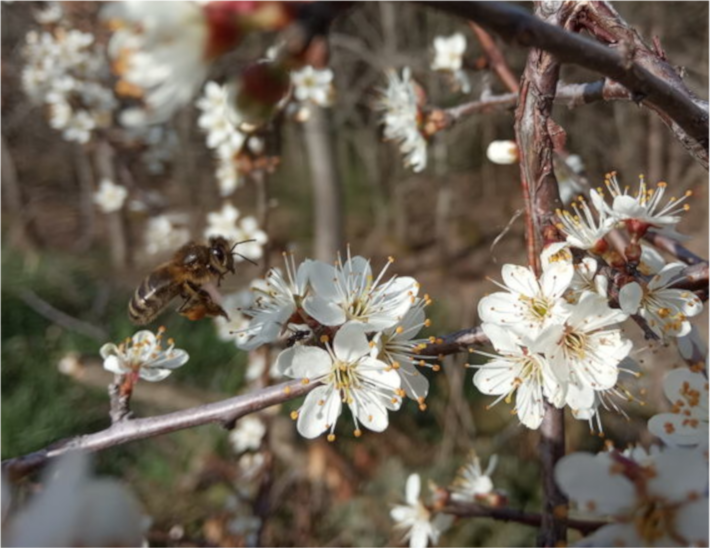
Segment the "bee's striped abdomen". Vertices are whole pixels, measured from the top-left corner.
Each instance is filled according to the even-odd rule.
[[[136,290],[133,297],[129,303],[128,310],[130,320],[134,323],[140,325],[144,325],[150,322],[157,317],[170,301],[180,293],[180,284],[172,281],[167,269],[158,269],[145,278]]]

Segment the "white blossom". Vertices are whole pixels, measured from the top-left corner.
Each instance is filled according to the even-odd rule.
[[[631,341],[625,338],[619,328],[614,326],[628,318],[622,310],[610,308],[606,302],[590,292],[581,297],[578,303],[570,307],[570,314],[563,323],[550,325],[536,339],[537,351],[545,354],[558,381],[569,389],[569,385],[574,385],[577,397],[586,400],[582,402],[572,402],[572,408],[589,407],[587,400],[593,399],[594,391],[605,390],[614,387],[617,381],[619,372],[618,365],[630,353],[632,346]]]
[[[35,20],[42,25],[46,25],[58,23],[63,18],[63,10],[61,4],[55,1],[45,3],[47,4],[43,9],[34,11]]]
[[[490,323],[483,323],[482,328],[499,355],[477,351],[476,353],[492,359],[480,367],[473,379],[474,384],[483,394],[499,396],[488,408],[503,400],[510,403],[515,394],[515,413],[520,421],[529,428],[536,429],[540,426],[544,415],[544,397],[560,408],[564,403],[564,393],[561,384],[547,360],[543,355],[530,350],[528,346],[521,345],[521,340],[532,348],[533,342],[513,336],[508,330]]]
[[[578,508],[592,515],[611,519],[611,523],[602,527],[581,542],[587,546],[705,546],[708,542],[708,502],[707,491],[708,477],[707,460],[700,452],[674,448],[644,455],[642,460],[634,461],[631,455],[574,453],[562,458],[554,469],[556,482]]]
[[[229,435],[229,440],[236,454],[251,450],[256,450],[260,447],[266,431],[266,427],[261,419],[252,415],[248,415],[238,420],[235,427]]]
[[[606,302],[608,291],[608,278],[602,274],[597,274],[598,268],[598,262],[594,259],[590,257],[584,257],[579,263],[574,265],[575,272],[569,287],[567,296],[568,300],[574,303],[578,302],[585,294],[590,293],[598,296]]]
[[[395,522],[395,528],[404,532],[404,541],[409,540],[409,548],[426,548],[429,542],[434,546],[438,544],[441,534],[450,528],[453,521],[453,516],[441,513],[434,513],[426,507],[420,499],[421,483],[419,475],[413,473],[407,480],[405,492],[405,505],[395,505],[390,512],[390,516]]]
[[[431,301],[425,298],[416,301],[397,324],[375,334],[372,340],[372,356],[392,366],[402,379],[402,386],[408,397],[417,401],[422,407],[429,390],[429,381],[416,367],[429,367],[438,370],[440,366],[428,362],[438,359],[436,356],[423,356],[419,353],[428,343],[430,339],[419,339],[415,338],[422,328],[431,324],[425,316],[424,309]]]
[[[680,221],[680,213],[689,209],[690,205],[684,202],[693,194],[688,190],[679,200],[672,196],[664,206],[663,204],[667,183],[659,182],[655,188],[649,188],[642,174],[639,179],[639,187],[635,194],[631,196],[628,186],[622,189],[616,177],[616,173],[609,173],[605,180],[605,184],[613,199],[613,204],[611,208],[605,204],[607,211],[619,221],[634,221],[657,228],[672,227]]]
[[[221,159],[230,160],[240,151],[246,142],[246,135],[238,129],[238,123],[240,116],[236,110],[228,101],[228,92],[227,88],[213,81],[205,83],[204,93],[194,104],[203,112],[198,119],[198,126],[207,134],[206,145],[212,149],[219,149],[218,154]]]
[[[301,69],[291,73],[291,79],[294,86],[294,95],[297,100],[301,102],[305,102],[309,101],[317,105],[324,107],[330,106],[334,92],[332,83],[333,79],[333,72],[330,68],[320,69],[316,69],[311,66],[306,66]]]
[[[312,439],[327,431],[329,441],[335,440],[334,431],[344,403],[350,408],[355,424],[355,437],[362,435],[361,426],[376,432],[383,432],[388,426],[388,410],[396,411],[400,408],[405,391],[401,390],[401,379],[394,369],[383,362],[370,357],[370,346],[366,336],[366,328],[362,323],[350,322],[341,327],[336,334],[332,346],[327,344],[326,349],[310,346],[294,346],[283,351],[277,358],[278,370],[287,377],[302,379],[307,383],[318,382],[322,384],[309,393],[300,409],[291,416],[297,417],[297,429],[302,436]]]
[[[145,117],[140,121],[147,123],[164,121],[179,107],[189,101],[206,77],[210,60],[206,53],[209,30],[208,23],[202,6],[195,2],[145,2],[131,1],[111,3],[102,10],[102,16],[115,30],[109,42],[108,50],[119,69],[122,87],[134,95],[142,97],[145,102]]]
[[[489,160],[495,164],[506,165],[517,163],[519,159],[519,153],[515,141],[509,140],[494,140],[488,145],[486,155]]]
[[[690,332],[690,323],[687,318],[700,314],[703,308],[702,301],[694,294],[688,290],[674,289],[670,287],[677,279],[686,266],[682,263],[672,263],[667,265],[644,286],[636,282],[632,282],[623,286],[619,292],[619,302],[622,309],[628,314],[638,314],[647,321],[650,328],[662,339],[669,337],[682,337]]]
[[[530,268],[509,264],[504,265],[502,269],[503,285],[499,284],[507,292],[496,292],[481,299],[478,306],[479,317],[483,321],[509,328],[517,335],[525,334],[529,339],[534,339],[542,329],[553,323],[561,324],[570,312],[562,296],[567,290],[574,274],[574,269],[571,263],[560,261],[546,268],[538,280]]]
[[[293,255],[284,254],[286,276],[279,269],[270,269],[263,284],[254,284],[251,289],[254,296],[253,304],[240,312],[249,319],[249,325],[238,334],[237,345],[244,350],[252,350],[264,344],[274,342],[283,332],[287,331],[292,317],[302,305],[304,299],[308,292],[309,272],[311,261],[306,261],[296,267]]]
[[[102,179],[100,183],[99,189],[94,196],[94,201],[103,213],[111,213],[120,210],[125,202],[128,192],[125,187],[116,184],[112,181],[108,179]]]
[[[190,237],[190,231],[175,220],[166,215],[160,215],[150,219],[145,227],[144,240],[145,250],[147,254],[152,255],[173,251],[180,247],[189,241]]]
[[[133,337],[119,344],[108,343],[101,347],[100,353],[104,361],[103,368],[117,375],[125,375],[130,374],[152,382],[163,380],[175,370],[185,364],[189,358],[188,354],[183,350],[175,349],[173,339],[168,339],[166,349],[162,348],[163,330],[159,330],[157,335],[147,330],[143,330],[134,334]]]
[[[460,89],[464,93],[470,93],[470,83],[467,76],[462,69],[463,63],[463,55],[466,49],[466,39],[464,35],[459,32],[448,37],[442,36],[435,37],[433,44],[434,50],[434,57],[431,64],[431,70],[446,72],[451,75],[456,89]]]
[[[240,218],[240,211],[229,202],[225,202],[219,211],[208,213],[207,218],[208,225],[204,232],[204,237],[209,238],[215,236],[221,236],[233,242],[240,242],[235,260],[240,261],[244,260],[240,255],[252,260],[257,260],[262,257],[264,244],[268,241],[268,237],[259,227],[255,218],[251,216]]]
[[[466,39],[464,35],[460,33],[456,33],[448,37],[442,36],[437,36],[433,41],[435,56],[431,65],[431,70],[438,70],[455,72],[462,68],[463,60],[463,55],[466,49]]]
[[[50,468],[44,476],[44,489],[35,494],[20,512],[3,523],[3,544],[10,546],[143,546],[143,517],[139,502],[126,486],[114,479],[90,477],[88,457],[85,453],[72,452],[62,456]]]
[[[376,331],[391,327],[401,320],[414,302],[419,290],[419,284],[411,277],[393,277],[384,282],[385,273],[394,259],[390,259],[376,278],[373,276],[370,261],[360,256],[350,257],[348,252],[348,259],[344,264],[340,257],[335,266],[318,261],[313,261],[310,267],[310,281],[313,292],[304,300],[303,305],[306,312],[323,325],[337,326],[349,321],[357,321],[366,324],[369,331]]]
[[[650,432],[660,438],[668,445],[681,446],[698,446],[707,453],[708,443],[708,379],[704,374],[686,369],[676,369],[667,374],[664,383],[664,393],[672,405],[671,413],[661,413],[654,416],[648,421],[648,428]]]
[[[378,108],[384,112],[380,121],[384,124],[384,139],[397,142],[404,157],[405,166],[409,166],[416,172],[420,172],[426,167],[427,157],[427,142],[420,131],[421,115],[416,92],[409,67],[403,69],[401,79],[394,69],[388,72],[388,87],[381,92]]]
[[[579,206],[576,202],[571,203],[574,213],[557,209],[559,221],[558,228],[566,234],[566,240],[569,245],[579,249],[596,251],[601,246],[606,247],[603,241],[604,237],[613,229],[615,222],[614,218],[610,217],[604,209],[599,209],[595,217],[585,199],[581,196],[578,200]],[[593,189],[590,194],[594,201],[597,194]]]
[[[484,472],[481,466],[480,461],[476,453],[472,451],[465,465],[460,468],[454,481],[451,486],[452,496],[453,500],[464,502],[478,502],[493,492],[494,486],[490,477],[495,469],[498,460],[496,455],[492,455]]]

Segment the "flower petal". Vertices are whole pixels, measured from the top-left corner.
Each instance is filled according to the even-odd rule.
[[[622,287],[619,292],[619,303],[622,310],[628,315],[636,314],[643,298],[643,291],[640,285],[635,282],[631,282]]]
[[[339,329],[335,336],[333,344],[333,349],[335,354],[338,359],[346,363],[352,363],[356,362],[365,355],[370,353],[371,348],[366,336],[367,327],[363,324],[359,322],[348,322]]]
[[[335,424],[341,412],[342,406],[341,398],[339,392],[328,386],[322,386],[315,389],[307,396],[299,413],[297,424],[297,429],[302,436],[308,439],[312,439],[317,437]]]

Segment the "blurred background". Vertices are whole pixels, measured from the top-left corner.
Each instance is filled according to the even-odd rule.
[[[512,110],[472,116],[437,136],[429,143],[427,168],[417,175],[404,167],[396,144],[383,142],[376,103],[387,69],[409,67],[433,104],[444,108],[507,90],[489,70],[467,70],[472,92],[453,92],[444,77],[430,70],[433,38],[461,31],[467,38],[466,65],[473,67],[483,51],[467,24],[422,6],[374,2],[360,4],[335,22],[328,40],[335,95],[330,108],[312,106],[309,120],[283,119],[266,138],[266,146],[279,161],[272,173],[245,179],[226,197],[215,180],[215,162],[197,122],[201,111],[193,103],[181,109],[149,137],[128,138],[109,127],[86,144],[68,141],[50,125],[47,107],[32,101],[22,88],[27,33],[42,30],[34,13],[45,7],[43,2],[2,2],[2,458],[32,451],[65,437],[101,430],[109,425],[107,387],[113,378],[100,367],[99,347],[133,335],[126,306],[139,281],[170,254],[176,233],[201,240],[210,214],[231,203],[243,218],[253,216],[267,236],[256,267],[244,262],[222,287],[226,294],[242,290],[269,265],[279,265],[281,251],[292,250],[298,259],[316,256],[317,157],[332,166],[331,183],[342,191],[343,241],[379,269],[392,254],[394,273],[414,276],[432,298],[430,334],[440,335],[477,324],[476,302],[494,287],[485,277],[498,278],[503,263],[525,263],[523,218],[514,220],[503,237],[497,240],[521,206],[518,165],[494,165],[485,156],[490,141],[514,138]],[[448,356],[440,373],[426,372],[432,384],[426,412],[408,401],[384,435],[339,436],[336,443],[301,440],[288,414],[298,401],[263,415],[265,439],[246,452],[219,426],[200,427],[103,451],[94,460],[99,473],[117,476],[129,483],[152,520],[146,536],[151,545],[243,545],[253,543],[256,530],[263,545],[397,545],[400,541],[389,517],[390,504],[402,502],[406,477],[412,472],[445,486],[472,448],[484,459],[499,455],[494,482],[516,508],[536,510],[540,504],[537,434],[522,427],[504,402],[486,411],[490,399],[475,391],[467,364],[476,356]],[[634,184],[641,172],[651,181],[667,180],[673,195],[694,191],[692,206],[677,229],[690,237],[686,247],[705,258],[708,246],[707,175],[652,113],[631,103],[597,103],[572,110],[556,105],[553,118],[567,131],[569,152],[580,157],[591,186],[601,185],[605,173],[615,169],[624,183]],[[194,323],[170,311],[159,321],[192,359],[162,384],[138,383],[132,406],[137,417],[163,413],[229,397],[255,386],[247,376],[249,358],[210,319]],[[687,85],[707,100],[708,4],[699,2],[622,2],[615,7],[648,41],[658,35],[670,61],[684,68]],[[676,349],[660,347],[635,356],[645,374],[634,388],[646,403],[624,405],[629,417],[604,413],[605,435],[622,447],[631,442],[651,443],[644,422],[665,405],[660,384],[664,372],[679,364]],[[441,545],[531,545],[536,531],[520,525],[461,519],[442,539]],[[94,34],[97,51],[105,49],[109,33],[98,21],[98,2],[62,2],[64,17],[74,28]],[[213,67],[209,78],[217,81],[266,53],[274,37],[252,36]],[[113,180],[128,190],[126,207],[106,214],[93,201],[109,161]],[[590,435],[587,423],[568,418],[568,450],[600,448],[604,439]],[[516,77],[523,71],[525,52],[501,46]],[[567,82],[594,81],[599,76],[565,66],[561,78]],[[169,218],[168,228],[149,223],[156,218]],[[695,323],[706,332],[707,311]],[[327,137],[313,140],[309,130]]]

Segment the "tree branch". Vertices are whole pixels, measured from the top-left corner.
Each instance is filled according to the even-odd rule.
[[[3,472],[15,478],[21,477],[47,464],[50,460],[68,452],[79,451],[98,451],[131,442],[210,423],[218,423],[227,424],[253,412],[297,398],[306,394],[316,387],[317,383],[304,384],[300,381],[291,381],[239,396],[217,402],[158,416],[116,422],[111,427],[99,432],[59,441],[43,449],[21,456],[2,461]]]
[[[694,265],[703,263],[707,263],[707,261],[696,255],[677,241],[667,236],[654,232],[647,231],[644,238],[659,249],[667,252],[688,265]]]
[[[508,42],[524,47],[533,47],[552,53],[559,62],[574,63],[604,75],[622,84],[630,90],[634,99],[666,115],[668,119],[679,126],[693,142],[692,145],[708,154],[708,113],[706,104],[699,101],[685,89],[680,89],[656,76],[639,64],[613,50],[587,38],[573,34],[537,19],[517,6],[502,2],[428,2],[433,8],[443,10],[476,22],[484,27],[497,33]]]
[[[490,507],[475,503],[467,503],[452,501],[440,511],[442,512],[460,517],[484,517],[502,521],[511,521],[535,527],[539,527],[542,523],[543,517],[541,514],[525,512],[522,510],[506,507],[498,508]],[[574,519],[567,519],[562,521],[569,527],[581,532],[582,534],[587,535],[608,524],[603,521],[593,521]]]
[[[475,34],[483,49],[489,65],[494,71],[509,91],[516,93],[519,91],[518,78],[513,74],[502,53],[489,33],[474,22],[470,22],[469,25]]]

